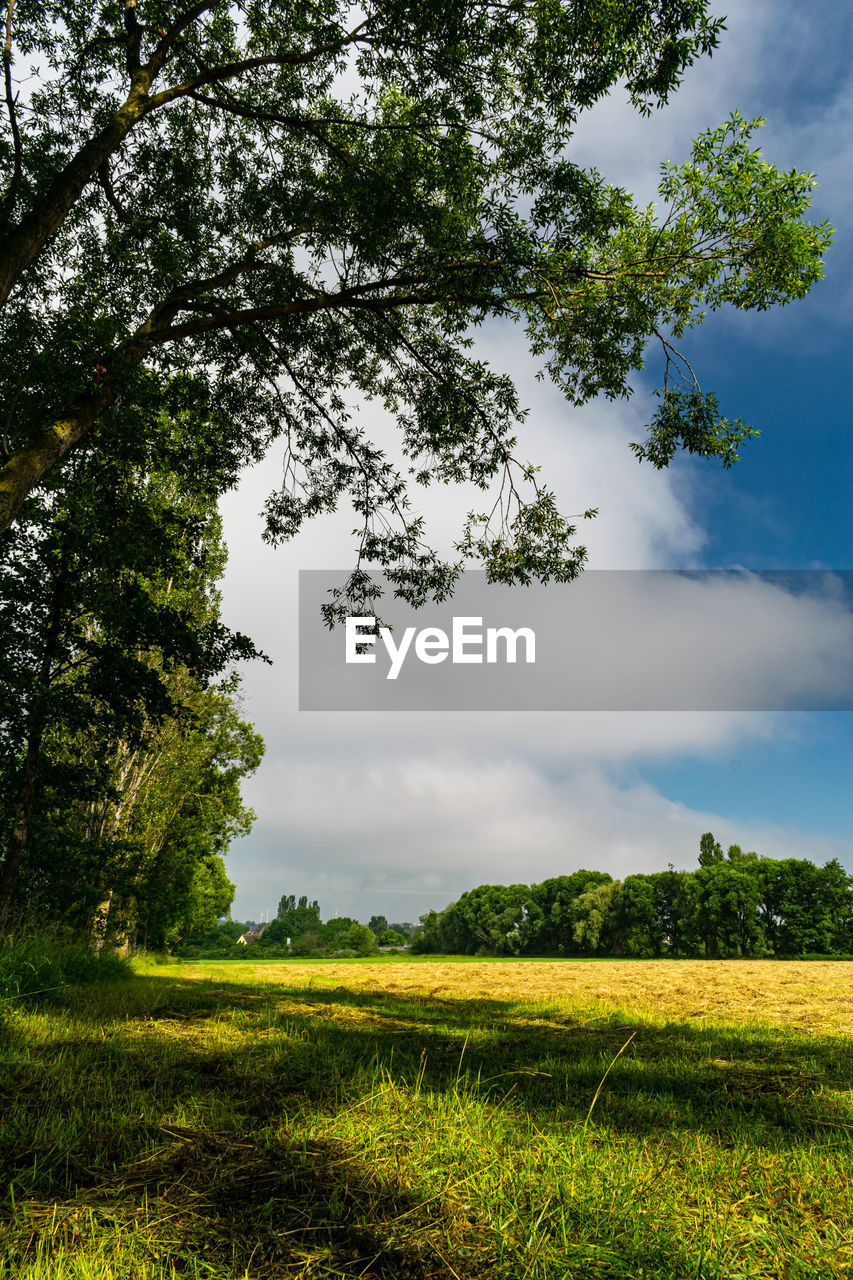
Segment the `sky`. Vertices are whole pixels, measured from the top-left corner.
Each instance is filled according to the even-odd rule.
[[[271,918],[285,892],[319,899],[324,918],[342,914],[412,921],[480,883],[529,883],[587,866],[616,875],[695,865],[702,832],[772,857],[838,858],[853,874],[853,714],[846,712],[346,712],[297,710],[297,583],[300,569],[345,570],[353,563],[352,516],[344,512],[312,523],[289,545],[274,550],[262,542],[261,508],[281,473],[282,451],[276,446],[221,503],[230,560],[222,591],[224,621],[249,634],[274,662],[244,669],[244,712],[267,741],[265,761],[243,790],[257,817],[252,833],[233,844],[225,862],[235,886],[234,919]],[[804,302],[763,314],[717,314],[692,333],[684,348],[727,417],[743,417],[762,431],[731,472],[703,459],[680,459],[665,473],[638,464],[628,448],[648,418],[648,383],[627,403],[596,402],[575,410],[537,372],[512,326],[496,323],[480,332],[482,356],[513,375],[529,414],[522,439],[524,455],[537,462],[568,513],[599,507],[598,519],[582,528],[592,569],[852,569],[853,539],[848,511],[853,465],[851,342],[853,241],[853,10],[832,0],[808,7],[788,0],[740,0],[714,57],[693,67],[667,109],[641,119],[617,92],[580,120],[572,156],[645,200],[653,200],[660,162],[687,158],[692,138],[737,111],[767,119],[758,139],[766,158],[778,166],[812,170],[819,179],[812,216],[836,227],[825,279]],[[428,491],[424,506],[436,544],[449,546],[469,505],[466,493]],[[381,440],[388,426],[369,405],[360,409]]]

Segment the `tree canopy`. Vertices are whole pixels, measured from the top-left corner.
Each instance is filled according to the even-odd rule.
[[[532,885],[482,885],[465,893],[442,911],[425,912],[411,946],[415,952],[546,956],[703,957],[707,958],[821,956],[849,956],[853,951],[853,879],[834,858],[821,868],[806,858],[771,859],[731,845],[726,856],[710,832],[701,837],[698,870],[632,874],[619,881],[602,872],[582,870]]]
[[[572,578],[586,555],[534,468],[516,461],[516,433],[524,415],[511,380],[470,354],[472,332],[488,317],[509,317],[524,327],[532,351],[572,404],[628,394],[653,342],[660,374],[657,406],[636,455],[662,467],[681,449],[733,464],[750,427],[724,418],[675,345],[686,329],[720,306],[758,310],[803,296],[820,276],[829,230],[806,223],[812,175],[774,169],[749,142],[753,124],[736,116],[699,138],[685,163],[664,165],[658,206],[640,209],[629,194],[573,162],[568,147],[579,114],[620,84],[640,113],[666,102],[690,64],[715,48],[723,22],[708,16],[706,0],[441,0],[316,0],[205,0],[179,5],[163,0],[20,0],[6,8],[0,192],[0,531],[50,472],[82,448],[97,452],[106,433],[148,440],[171,414],[185,420],[188,468],[194,439],[217,443],[220,488],[279,437],[286,449],[283,484],[268,502],[268,536],[283,539],[348,495],[360,520],[359,562],[384,566],[396,588],[416,600],[452,585],[457,567],[431,553],[409,499],[409,483],[468,481],[501,489],[493,512],[472,513],[457,542],[460,555],[481,556],[492,579]],[[375,399],[396,417],[406,461],[401,468],[367,436],[352,408],[356,396]]]

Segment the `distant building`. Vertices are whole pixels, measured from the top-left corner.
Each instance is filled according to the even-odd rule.
[[[258,940],[263,934],[268,926],[263,925],[252,931],[249,931],[239,936],[236,943],[248,946]]]

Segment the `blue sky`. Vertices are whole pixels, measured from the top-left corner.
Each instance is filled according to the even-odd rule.
[[[246,791],[259,816],[253,834],[234,845],[227,867],[237,886],[235,918],[257,918],[288,891],[317,896],[325,913],[412,919],[477,883],[539,879],[583,866],[601,866],[615,874],[694,864],[702,830],[773,856],[840,857],[853,873],[853,714],[503,714],[301,713],[296,708],[295,584],[300,568],[341,569],[352,563],[351,518],[344,513],[319,523],[279,552],[261,545],[258,513],[281,468],[276,450],[222,503],[231,558],[223,593],[226,620],[250,633],[276,664],[246,672],[246,711],[268,742],[267,758]],[[746,418],[762,432],[732,472],[689,458],[663,474],[639,467],[627,448],[648,415],[641,387],[629,405],[597,404],[571,414],[553,389],[538,383],[515,335],[495,326],[481,335],[481,352],[512,372],[531,411],[525,443],[569,511],[601,508],[588,542],[593,567],[853,568],[849,497],[853,475],[851,391],[853,100],[853,13],[842,3],[806,7],[789,0],[753,0],[738,7],[716,57],[692,69],[670,108],[646,122],[632,115],[618,96],[596,108],[577,131],[576,156],[649,200],[660,160],[684,158],[693,136],[737,110],[768,117],[758,142],[771,162],[818,172],[815,218],[827,217],[837,229],[825,280],[805,302],[764,316],[715,316],[689,336],[689,352],[704,387],[715,391],[726,416]],[[466,498],[430,494],[425,506],[438,542],[453,540]]]
[[[818,295],[799,307],[793,339],[771,348],[762,342],[746,343],[723,325],[697,333],[691,344],[702,363],[705,381],[718,394],[723,411],[760,425],[762,436],[745,450],[740,463],[730,472],[710,472],[700,464],[687,464],[696,489],[693,506],[708,536],[700,560],[709,567],[849,569],[853,564],[853,524],[850,518],[853,475],[853,366],[849,312],[844,304],[850,261],[846,232],[842,229]],[[722,759],[678,761],[645,771],[645,776],[671,798],[754,823],[764,815],[784,824],[845,839],[853,833],[853,716],[848,711],[788,717],[788,731],[766,742],[727,752]]]

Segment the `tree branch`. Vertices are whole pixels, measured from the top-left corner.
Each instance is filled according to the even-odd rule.
[[[125,0],[124,9],[124,24],[127,35],[126,46],[126,68],[131,79],[139,70],[141,66],[141,47],[142,29],[138,21],[136,13],[136,6],[137,0]]]
[[[348,127],[374,132],[398,132],[415,133],[423,136],[423,126],[416,123],[379,122],[355,119],[344,116],[324,116],[286,115],[255,107],[233,98],[226,100],[208,97],[193,90],[188,94],[194,101],[258,123],[274,123],[289,127],[309,127],[321,125]],[[430,127],[453,129],[467,133],[478,132],[478,136],[483,136],[493,141],[493,137],[471,129],[461,123],[439,120],[431,123]]]
[[[22,178],[22,142],[17,120],[16,105],[16,95],[13,95],[11,68],[12,63],[11,44],[11,36],[14,0],[9,0],[7,8],[3,54],[5,89],[5,98],[14,143],[14,165],[13,172],[0,215],[0,223],[8,225]]]
[[[353,297],[354,291],[346,291],[335,295],[327,295],[264,307],[222,311],[198,320],[151,329],[149,339],[152,344],[166,343],[228,328],[254,324],[261,321],[280,319],[286,316],[347,309],[371,311],[377,313],[396,310],[402,307],[454,303],[475,306],[484,302],[482,297],[438,291],[393,295],[386,298]],[[522,292],[488,300],[490,309],[497,313],[510,302],[536,302],[542,295],[538,292]],[[205,304],[186,303],[181,305],[191,310],[199,308]]]
[[[176,19],[166,31],[159,43],[156,47],[148,64],[148,68],[153,77],[162,67],[170,51],[182,33],[189,26],[206,11],[215,7],[216,0],[201,0],[197,4]]]
[[[206,85],[220,83],[250,71],[272,66],[303,66],[327,54],[341,51],[358,40],[361,33],[371,20],[366,19],[339,40],[316,46],[300,54],[276,54],[241,60],[211,68],[190,80],[164,90],[148,99],[147,110],[152,110],[178,98],[191,95],[194,91]],[[148,69],[155,70],[153,57]]]
[[[105,127],[85,144],[57,175],[47,194],[22,220],[6,242],[0,262],[0,307],[5,303],[16,281],[64,219],[79,197],[83,189],[143,115],[150,79],[144,69],[136,75],[134,85],[127,99]]]

